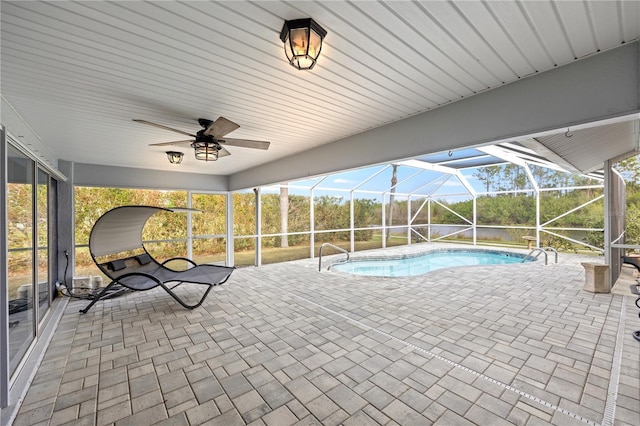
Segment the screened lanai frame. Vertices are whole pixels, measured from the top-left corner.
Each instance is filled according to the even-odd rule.
[[[537,184],[533,169],[539,167],[575,176],[556,165],[529,152],[524,148],[510,143],[429,155],[419,158],[307,178],[280,184],[270,185],[227,193],[218,191],[186,191],[185,207],[192,207],[194,194],[222,197],[226,200],[224,218],[226,230],[201,234],[192,225],[197,218],[187,215],[185,237],[178,240],[154,240],[147,243],[184,243],[186,257],[192,258],[198,245],[207,245],[207,238],[225,240],[224,253],[212,253],[215,258],[210,261],[239,266],[262,265],[264,247],[282,248],[273,244],[274,239],[291,238],[304,243],[292,243],[291,247],[308,245],[307,255],[301,249],[285,260],[316,257],[322,243],[336,236],[340,237],[340,245],[352,253],[366,248],[387,248],[388,231],[395,245],[409,245],[419,242],[433,242],[465,236],[455,241],[477,245],[480,233],[499,230],[512,234],[521,234],[534,239],[537,247],[541,245],[542,235],[547,235],[602,253],[604,249],[561,233],[576,232],[604,232],[604,228],[583,227],[579,228],[557,226],[556,222],[580,209],[603,199],[604,195],[599,194],[581,204],[542,220],[540,212],[540,198],[555,191],[600,190],[604,189],[602,173],[596,172],[584,177],[593,180],[594,184],[577,186],[542,186]],[[478,197],[510,195],[527,194],[535,197],[535,223],[504,225],[478,223]],[[306,225],[296,230],[264,226],[263,221],[269,213],[264,204],[265,194],[278,194],[285,187],[291,195],[303,196],[307,201],[304,206]],[[521,189],[494,189],[480,190],[468,176],[479,167],[492,166],[504,166],[510,163],[527,176],[527,184]],[[322,195],[341,199],[342,215],[348,212],[338,227],[317,226],[316,218],[318,199]],[[379,204],[376,211],[379,217],[375,223],[360,223],[355,215],[356,204],[365,197]],[[468,199],[474,204],[471,213],[466,215],[451,209],[442,199]],[[401,221],[394,214],[394,221],[389,225],[388,214],[391,196],[396,204],[406,203],[406,210]],[[431,215],[434,208],[444,209],[457,219],[457,223],[437,223]],[[358,247],[357,234],[376,232],[376,240]],[[246,211],[239,211],[244,207],[233,205],[238,194],[250,200],[252,207]],[[389,176],[394,167],[398,168],[397,182],[392,187]],[[512,237],[511,241],[519,241],[518,247],[524,244],[518,237]],[[76,244],[76,248],[82,248],[84,244]],[[505,241],[494,245],[507,245]],[[449,231],[443,232],[442,227],[447,227]]]
[[[424,157],[340,172],[255,188],[256,230],[254,234],[234,235],[233,239],[254,238],[256,242],[255,265],[262,265],[262,239],[267,238],[307,235],[309,239],[309,258],[316,257],[320,244],[316,241],[318,235],[332,233],[349,233],[349,252],[356,252],[355,233],[359,231],[375,231],[381,234],[381,248],[386,248],[388,239],[384,237],[389,230],[406,235],[406,245],[412,244],[412,240],[430,242],[442,240],[464,233],[471,233],[471,244],[476,245],[478,241],[478,231],[489,228],[521,231],[534,236],[536,248],[540,246],[543,234],[549,235],[603,254],[604,249],[584,241],[561,234],[575,231],[604,233],[604,227],[572,227],[554,226],[557,221],[591,204],[604,199],[604,194],[600,193],[583,203],[553,217],[542,220],[540,210],[540,197],[555,191],[604,190],[604,172],[600,170],[586,175],[572,173],[518,144],[512,143],[502,143],[497,145],[429,155]],[[309,199],[309,230],[292,232],[263,232],[261,220],[262,197],[263,193],[278,193],[283,188],[305,196]],[[483,196],[497,196],[514,193],[527,194],[535,197],[535,223],[524,225],[488,225],[477,223],[477,198]],[[465,172],[487,166],[499,166],[512,164],[520,168],[526,175],[528,187],[524,189],[495,190],[479,191],[465,176]],[[334,194],[349,205],[349,225],[328,229],[317,229],[315,221],[315,213],[318,194]],[[354,215],[356,196],[363,193],[381,200],[380,223],[365,228],[357,226]],[[591,180],[591,184],[566,186],[546,187],[538,185],[533,169],[539,167]],[[473,201],[473,212],[471,217],[465,217],[442,203],[438,197],[467,197]],[[393,185],[389,184],[380,191],[366,186],[394,167],[407,169],[407,173]],[[391,198],[407,201],[406,223],[400,224],[386,222]],[[431,221],[431,210],[434,205],[439,205],[458,217],[464,224],[436,224]],[[434,228],[445,225],[456,229],[443,235],[431,233]],[[446,182],[457,181],[457,192],[441,191]],[[345,186],[344,175],[360,175],[361,179]],[[422,210],[427,210],[426,222],[419,222],[418,217]],[[413,183],[413,189],[402,191],[409,183]],[[427,228],[426,234],[418,233],[418,228]],[[417,201],[418,207],[414,212],[411,204]]]

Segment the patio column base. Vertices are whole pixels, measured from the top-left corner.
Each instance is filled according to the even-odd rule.
[[[610,293],[611,289],[610,282],[609,265],[598,263],[583,262],[581,263],[585,270],[585,283],[583,289],[590,292],[597,293]]]

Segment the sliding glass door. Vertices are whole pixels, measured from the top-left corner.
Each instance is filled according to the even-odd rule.
[[[34,223],[34,198],[35,162],[9,144],[7,152],[7,163],[8,185],[7,198],[8,264],[8,296],[9,353],[10,375],[14,373],[20,361],[35,338],[34,293],[35,265]]]
[[[36,162],[9,143],[7,149],[7,205],[7,238],[8,334],[9,375],[13,376],[25,354],[38,335],[38,327],[50,309],[52,294],[51,264],[50,260],[52,239],[50,214],[53,180],[48,173],[37,167]]]

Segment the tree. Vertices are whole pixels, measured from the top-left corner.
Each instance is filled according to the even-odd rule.
[[[635,190],[636,188],[640,188],[640,164],[639,160],[637,156],[633,156],[624,160],[622,160],[615,165],[615,169],[621,173],[625,179],[628,186],[633,186]]]
[[[354,210],[353,214],[356,227],[363,227],[375,225],[377,217],[376,213],[376,209],[380,207],[379,203],[371,199],[354,199]],[[354,237],[356,241],[367,241],[371,239],[373,235],[373,230],[369,229],[359,230],[354,232]]]
[[[472,176],[485,184],[485,192],[489,192],[492,188],[495,178],[500,175],[501,170],[499,166],[489,166],[483,167],[478,169]]]
[[[516,191],[526,189],[528,181],[527,175],[523,171],[521,166],[511,163],[504,166],[503,171],[503,178],[500,180],[504,181],[503,186],[500,190],[511,190]]]

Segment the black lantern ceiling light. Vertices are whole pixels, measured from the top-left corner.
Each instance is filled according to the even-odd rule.
[[[284,45],[285,53],[290,64],[299,70],[312,69],[315,65],[320,54],[323,40],[327,33],[324,29],[311,18],[301,19],[286,21],[282,29],[280,37]]]
[[[217,161],[219,155],[220,145],[214,142],[206,141],[199,141],[197,140],[190,145],[195,151],[195,158],[199,160],[206,161]]]
[[[184,154],[182,152],[174,151],[168,151],[166,152],[168,160],[172,164],[179,164],[182,162]]]

